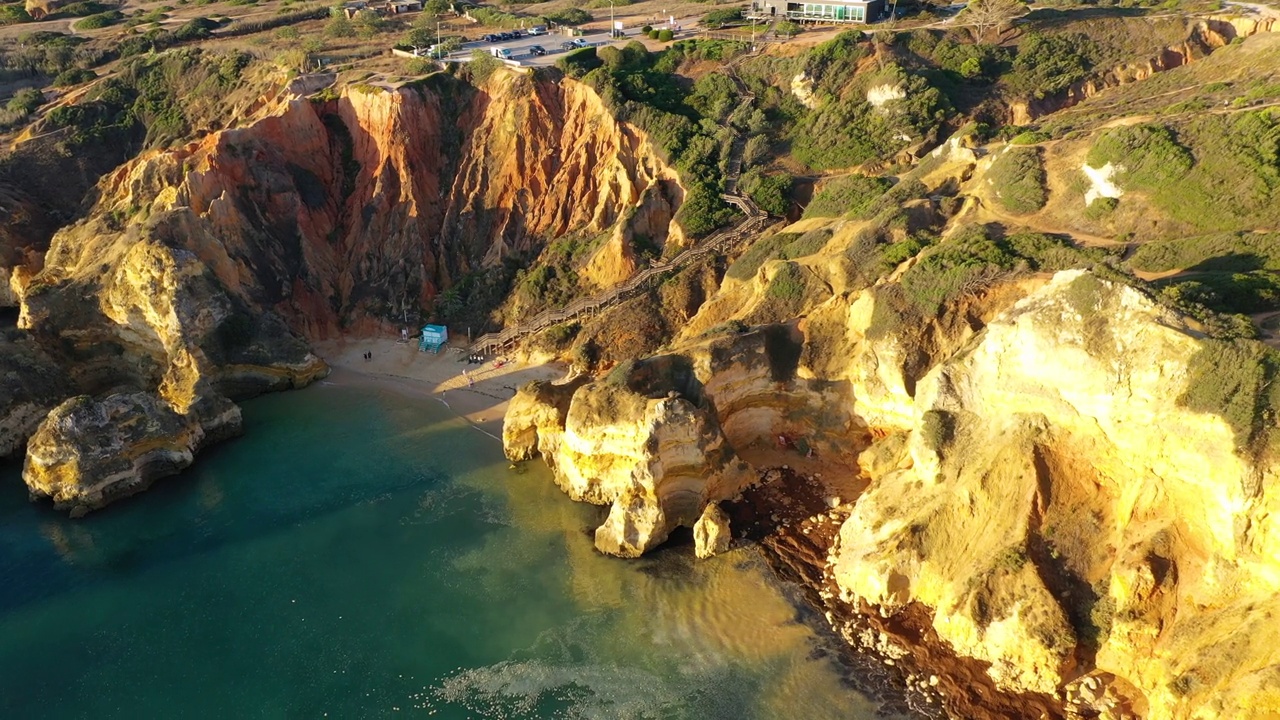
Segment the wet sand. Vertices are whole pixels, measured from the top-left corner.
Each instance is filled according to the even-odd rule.
[[[375,339],[343,339],[316,343],[313,350],[335,370],[326,381],[337,384],[352,384],[372,380],[410,394],[429,397],[441,403],[485,432],[500,439],[502,434],[502,424],[508,402],[520,386],[532,380],[554,380],[564,376],[568,368],[555,364],[527,365],[510,360],[500,363],[491,358],[481,365],[468,363],[464,352],[447,348],[436,354],[419,351],[416,339],[405,342],[388,338]],[[371,353],[371,359],[364,359],[365,353]]]

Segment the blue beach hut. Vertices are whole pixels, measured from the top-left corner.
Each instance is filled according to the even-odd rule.
[[[426,325],[421,329],[420,351],[428,351],[434,353],[439,353],[440,349],[447,343],[448,337],[447,327],[442,325]]]

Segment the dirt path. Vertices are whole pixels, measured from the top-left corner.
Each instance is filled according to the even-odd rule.
[[[974,220],[978,222],[994,221],[1010,227],[1021,227],[1037,232],[1049,235],[1066,236],[1074,243],[1083,247],[1114,248],[1128,244],[1114,239],[1082,232],[1047,223],[1034,216],[1017,216],[1000,211],[991,203],[986,202],[982,198],[974,197]]]

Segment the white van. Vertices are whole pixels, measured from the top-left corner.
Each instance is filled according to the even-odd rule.
[[[527,31],[530,36],[539,36],[547,34],[547,27],[539,25],[529,28]]]
[[[503,47],[493,47],[489,49],[493,56],[502,59],[511,59],[513,55],[510,49]]]

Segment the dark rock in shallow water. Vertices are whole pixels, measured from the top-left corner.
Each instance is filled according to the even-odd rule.
[[[203,397],[182,413],[155,395],[140,392],[115,394],[96,400],[86,395],[69,399],[51,412],[30,440],[23,477],[33,498],[50,497],[56,506],[78,516],[149,487],[155,480],[177,473],[191,465],[197,452],[206,446],[242,433],[241,409],[225,397]]]

